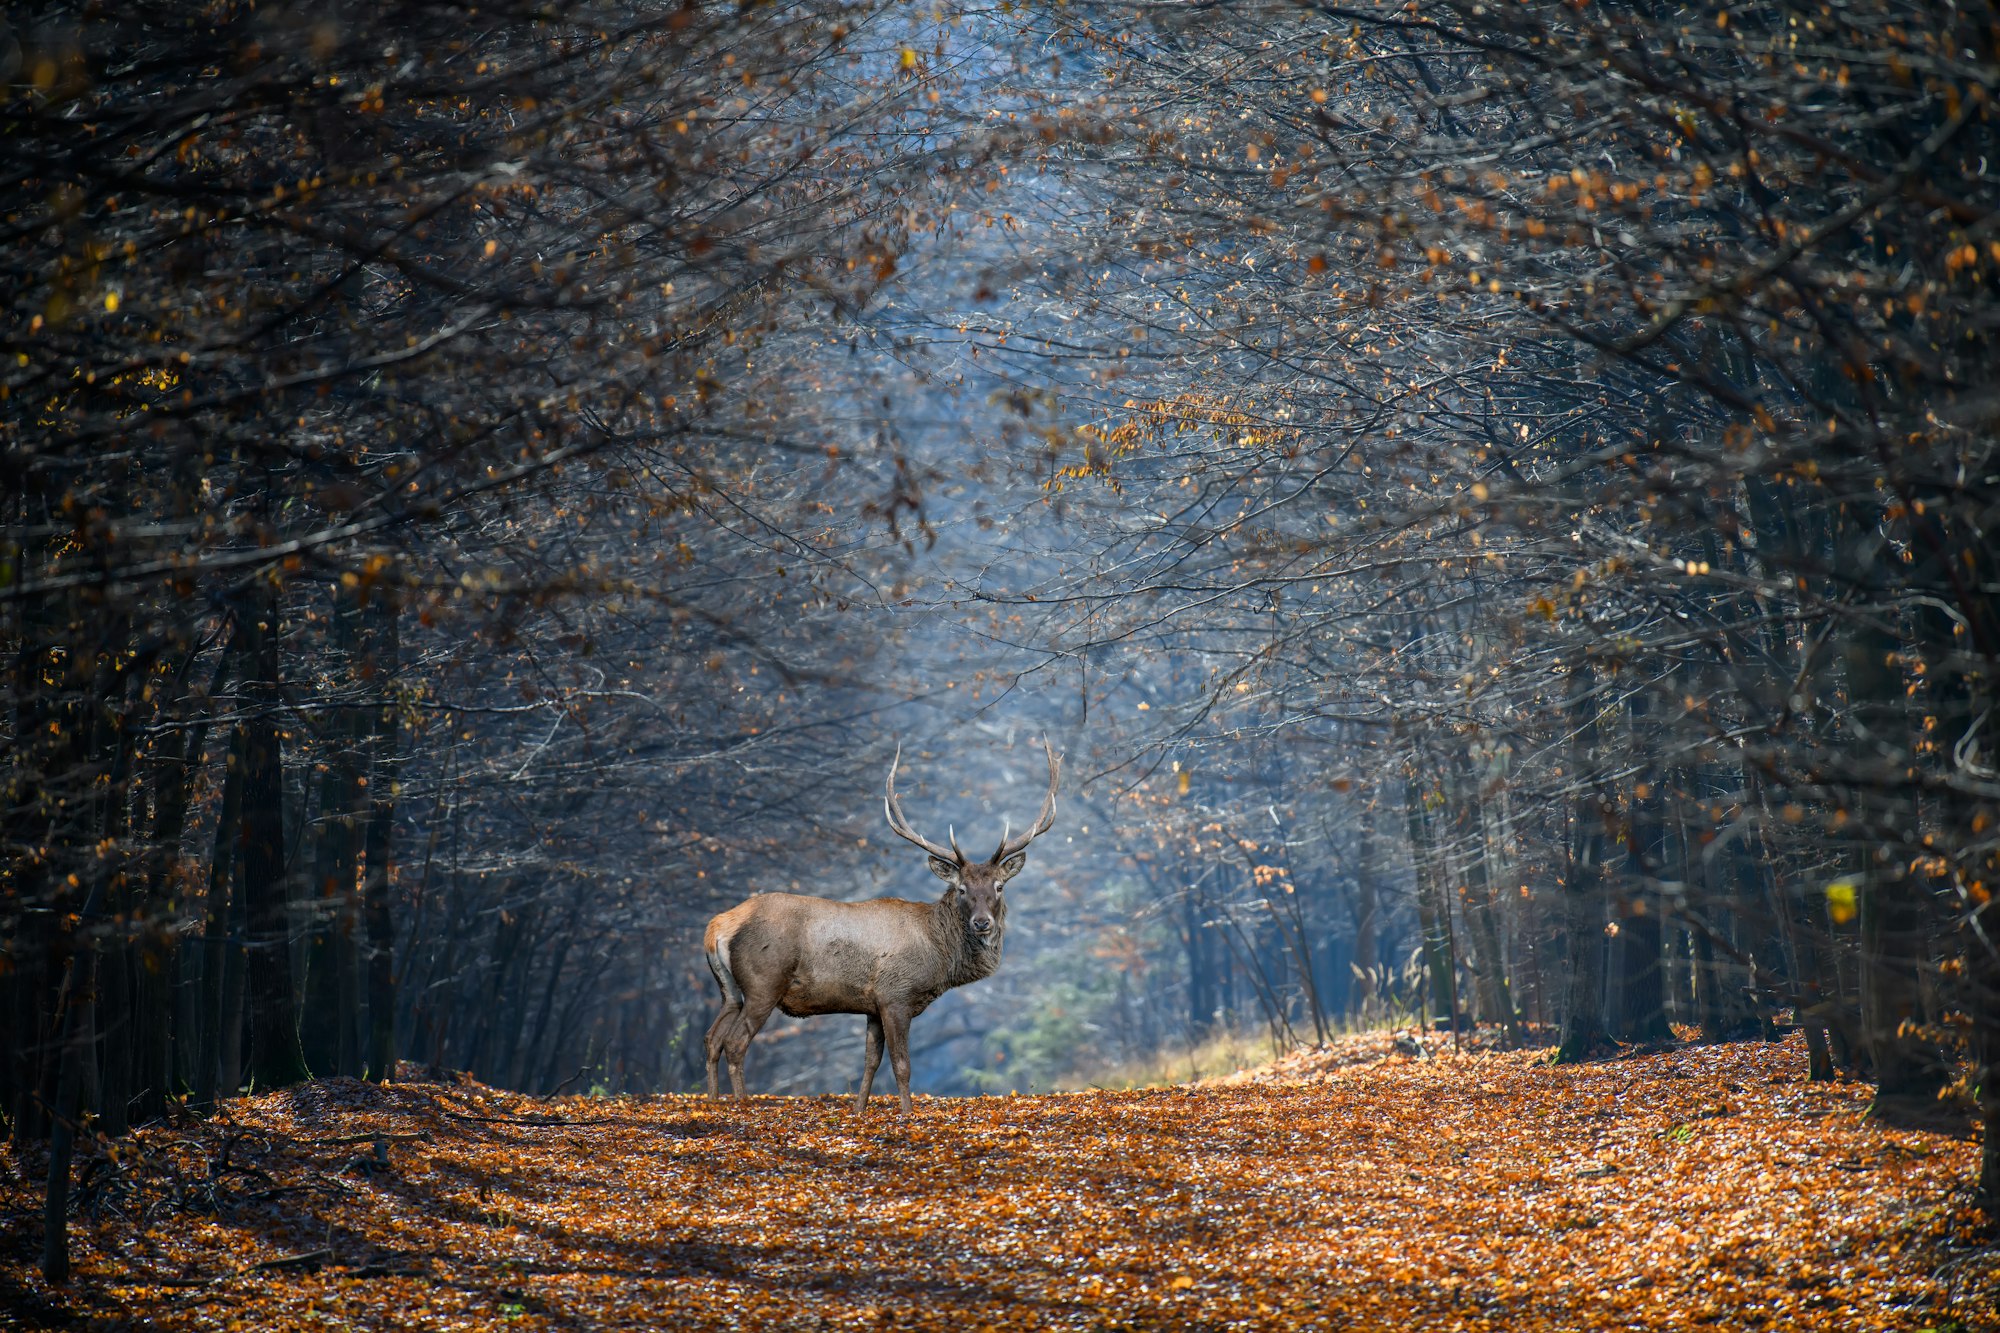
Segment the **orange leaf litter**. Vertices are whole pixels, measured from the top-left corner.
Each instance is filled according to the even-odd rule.
[[[1806,1084],[1798,1042],[1691,1047],[1560,1069],[1533,1051],[1408,1058],[1368,1036],[1225,1082],[1132,1092],[922,1100],[909,1120],[886,1104],[857,1119],[845,1098],[766,1098],[715,1107],[693,1096],[533,1099],[460,1082],[371,1086],[340,1079],[229,1104],[228,1122],[151,1127],[82,1169],[72,1285],[52,1291],[33,1269],[39,1200],[17,1162],[5,1183],[0,1317],[167,1329],[1064,1328],[1648,1329],[1693,1327],[1848,1330],[1999,1327],[2000,1257],[1966,1195],[1978,1148],[1969,1136],[1887,1127],[1866,1118],[1866,1086]]]

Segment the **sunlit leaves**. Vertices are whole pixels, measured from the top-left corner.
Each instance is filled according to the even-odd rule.
[[[1382,1034],[1345,1040],[1219,1085],[1137,1092],[919,1101],[916,1115],[854,1115],[846,1098],[772,1099],[717,1106],[694,1098],[525,1100],[465,1083],[325,1084],[241,1104],[228,1125],[149,1130],[101,1167],[97,1212],[80,1226],[76,1309],[106,1308],[168,1328],[487,1327],[651,1324],[668,1307],[679,1326],[1140,1327],[1443,1327],[1467,1321],[1513,1329],[1684,1326],[1689,1311],[1797,1330],[1902,1325],[1913,1308],[1934,1324],[1984,1308],[2000,1275],[1980,1264],[1938,1267],[1973,1239],[1975,1219],[1939,1201],[1974,1149],[1946,1134],[1885,1128],[1867,1118],[1865,1089],[1801,1082],[1796,1051],[1752,1045],[1704,1048],[1580,1069],[1550,1070],[1535,1052],[1454,1056],[1448,1034]],[[4,1204],[18,1218],[33,1204],[15,1182]]]

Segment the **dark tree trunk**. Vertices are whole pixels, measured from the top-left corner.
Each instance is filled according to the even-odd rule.
[[[86,827],[97,852],[86,861],[87,903],[83,920],[101,920],[101,936],[86,943],[94,989],[87,1001],[93,1059],[84,1065],[85,1108],[95,1113],[98,1129],[116,1137],[127,1132],[133,1081],[132,935],[135,913],[134,881],[125,863],[111,853],[127,844],[134,730],[130,711],[136,706],[134,660],[122,655],[130,637],[129,617],[114,610],[99,628],[99,645],[95,652],[71,652],[90,664],[83,679],[88,772],[95,777],[87,802],[78,803],[88,812]]]
[[[301,1051],[308,1067],[322,1073],[350,1073],[341,1067],[342,1050],[353,1051],[354,1041],[343,1033],[353,1025],[351,982],[342,976],[343,960],[352,956],[348,943],[356,924],[353,881],[361,852],[345,811],[339,809],[357,788],[352,779],[359,775],[338,772],[344,765],[334,758],[321,786],[321,815],[308,900],[311,924],[306,950],[306,970],[300,1028]]]
[[[154,755],[152,844],[141,907],[148,926],[140,947],[138,974],[138,1086],[133,1113],[143,1121],[164,1115],[177,1078],[175,1042],[186,1034],[177,1030],[179,957],[178,936],[170,927],[189,909],[181,895],[184,885],[181,845],[190,806],[194,774],[201,768],[207,731],[206,712],[198,725],[186,726],[187,703],[180,703]]]
[[[1907,871],[1910,849],[1918,843],[1919,813],[1905,774],[1914,762],[1915,718],[1906,698],[1903,641],[1876,616],[1859,618],[1845,645],[1844,666],[1852,706],[1846,742],[1860,782],[1853,823],[1860,835],[1857,881],[1859,899],[1861,1035],[1881,1100],[1928,1102],[1943,1084],[1948,1071],[1939,1051],[1920,1033],[1925,1017],[1918,969],[1928,961],[1924,885]],[[1904,581],[1905,574],[1880,527],[1882,515],[1875,503],[1851,505],[1846,511],[1844,569],[1853,585],[1873,593]]]
[[[1948,1077],[1948,1064],[1935,1045],[1917,1030],[1925,1019],[1917,966],[1925,958],[1929,934],[1925,904],[1916,897],[1921,881],[1907,876],[1869,882],[1861,903],[1863,991],[1863,1019],[1878,1096],[1921,1104],[1932,1103]]]
[[[1991,896],[1972,910],[1967,933],[1973,937],[1967,949],[1967,976],[1973,1019],[1973,1055],[1982,1133],[1981,1167],[1976,1195],[1990,1216],[2000,1209],[2000,944],[1995,944],[2000,935],[2000,912],[1992,909],[1999,897]],[[2000,883],[2000,858],[1987,857],[1984,884]]]
[[[1347,1008],[1350,1021],[1363,1019],[1377,994],[1378,938],[1379,901],[1376,882],[1375,847],[1372,813],[1364,813],[1359,835],[1354,876],[1354,938],[1351,980]]]
[[[1910,512],[1918,558],[1917,575],[1941,595],[1916,607],[1911,624],[1925,662],[1926,704],[1936,722],[1932,764],[1949,784],[1939,798],[1935,823],[1939,831],[1970,830],[1987,834],[1982,847],[1965,856],[1955,876],[1939,864],[1927,872],[1933,899],[1953,904],[1961,978],[1952,996],[1971,1018],[1970,1045],[1983,1137],[1977,1196],[1990,1216],[2000,1212],[2000,911],[1993,906],[2000,891],[2000,855],[1993,851],[1993,828],[2000,820],[2000,802],[1973,793],[1983,785],[1990,794],[1995,729],[1981,720],[2000,715],[2000,597],[2000,556],[1995,553],[1990,528],[1951,519],[1949,511],[1917,505]],[[1958,614],[1948,612],[1946,591]]]
[[[300,1049],[291,960],[290,882],[287,875],[284,824],[283,752],[280,725],[279,614],[275,590],[260,578],[248,596],[236,629],[243,638],[247,713],[244,723],[244,769],[239,851],[246,929],[246,972],[250,1043],[249,1076],[259,1090],[285,1087],[311,1077]]]
[[[73,785],[86,757],[80,748],[85,732],[81,703],[88,690],[89,653],[80,650],[78,598],[31,599],[20,607],[11,681],[12,729],[0,756],[0,830],[7,848],[72,848],[85,839],[77,823],[90,807]],[[7,1053],[7,1098],[12,1139],[18,1147],[38,1142],[52,1134],[66,1043],[60,998],[74,975],[74,931],[67,922],[78,907],[73,883],[56,857],[7,856],[4,893],[0,893],[0,944],[13,994],[11,1039]],[[0,488],[9,512],[20,521],[63,527],[47,499],[18,488]],[[24,569],[48,570],[65,539],[53,537],[21,544],[14,552]]]
[[[96,966],[98,994],[94,1007],[98,1056],[98,1082],[97,1129],[107,1136],[120,1137],[128,1131],[133,1078],[133,1012],[131,1000],[130,944],[121,924],[99,947],[103,956]],[[118,917],[126,904],[113,900],[112,907]]]
[[[240,975],[240,964],[234,961],[241,950],[233,929],[235,852],[242,800],[245,736],[240,723],[232,729],[230,748],[226,757],[223,789],[210,862],[204,924],[202,982],[192,1104],[202,1114],[212,1109],[218,1095],[234,1095],[235,1055],[228,1056],[232,1071],[225,1077],[223,1068],[228,1040],[225,1020],[227,979],[232,970]]]
[[[519,1026],[518,1007],[514,1000],[521,990],[516,964],[528,951],[522,947],[533,927],[534,908],[526,902],[502,908],[495,920],[486,976],[478,1004],[478,1023],[466,1052],[466,1066],[484,1081],[499,1083],[509,1055],[510,1033]],[[514,886],[510,883],[501,896],[504,902],[515,897]]]
[[[532,1030],[517,1058],[512,1071],[510,1086],[526,1090],[542,1060],[544,1043],[567,956],[575,938],[580,918],[577,902],[574,898],[565,919],[555,935],[553,953],[549,960]]]
[[[1918,972],[1927,955],[1927,914],[1923,881],[1907,873],[1904,844],[1914,842],[1917,813],[1899,777],[1911,731],[1897,636],[1864,620],[1846,644],[1846,674],[1853,701],[1854,726],[1848,740],[1862,766],[1863,793],[1856,803],[1862,839],[1857,880],[1860,920],[1860,982],[1862,1033],[1880,1098],[1929,1102],[1946,1081],[1947,1066],[1939,1051],[1918,1032],[1924,1019]],[[1871,506],[1853,524],[1851,568],[1864,580],[1874,577],[1878,560],[1889,558],[1874,527],[1875,513]]]
[[[1567,970],[1562,1033],[1554,1060],[1562,1064],[1592,1058],[1611,1044],[1603,1013],[1605,907],[1602,866],[1608,816],[1601,797],[1589,787],[1596,773],[1598,741],[1597,702],[1592,696],[1594,673],[1588,664],[1578,661],[1571,664],[1567,707],[1573,736],[1569,774],[1580,789],[1571,823],[1568,865],[1562,893],[1562,924],[1567,946]]]
[[[45,902],[51,886],[48,869],[25,858],[10,858],[7,864],[9,899],[0,901],[0,995],[4,995],[5,1046],[0,1055],[0,1110],[5,1112],[13,1146],[17,1149],[39,1140],[45,1131],[38,1091],[47,1050],[45,998],[51,988],[48,967],[54,951],[48,924],[54,914],[25,912],[25,904]],[[8,847],[34,845],[42,840],[45,767],[37,761],[49,733],[44,669],[46,605],[32,600],[20,609],[8,679],[12,746],[0,758],[0,836]],[[9,522],[26,522],[30,498],[18,488],[0,495]]]
[[[7,1034],[7,1101],[13,1145],[18,1149],[43,1137],[47,1133],[46,1106],[40,1096],[42,1068],[56,1042],[49,1041],[48,1018],[42,1001],[50,990],[50,970],[56,951],[45,922],[37,918],[23,921],[6,942],[9,967],[0,979],[11,989],[8,1006],[10,1029]]]
[[[301,1045],[307,1065],[316,1071],[354,1074],[356,1007],[352,975],[354,934],[360,926],[356,882],[368,797],[364,749],[371,728],[370,710],[365,711],[358,706],[341,709],[327,731],[329,751],[319,787],[311,883],[306,887],[311,926],[306,953],[305,1001],[301,1016]],[[345,670],[352,686],[360,685],[359,622],[363,613],[356,590],[336,584],[332,617],[335,670]]]
[[[70,1267],[67,1226],[75,1138],[82,1116],[86,1076],[93,1057],[89,1047],[94,1026],[93,1010],[96,986],[94,945],[86,938],[75,949],[63,1027],[44,1203],[44,1240],[40,1268],[50,1284],[66,1283]]]
[[[1726,1002],[1726,968],[1715,947],[1716,914],[1711,911],[1709,923],[1694,932],[1697,1024],[1702,1042],[1723,1042],[1733,1034]]]
[[[1666,1024],[1666,986],[1664,982],[1666,939],[1661,928],[1657,894],[1647,889],[1629,889],[1619,898],[1625,910],[1619,918],[1615,944],[1618,963],[1618,1037],[1624,1041],[1672,1041],[1675,1031]]]
[[[354,1073],[341,1065],[342,1051],[352,1056],[355,1044],[351,1034],[356,1021],[352,978],[342,972],[353,960],[352,937],[359,924],[355,883],[361,851],[357,805],[367,797],[350,738],[339,740],[320,787],[320,808],[312,877],[308,895],[311,926],[306,951],[306,971],[300,1033],[301,1050],[309,1068],[322,1072]]]
[[[242,880],[240,847],[232,854],[231,871],[232,882],[226,907],[225,946],[222,955],[219,1003],[216,1022],[219,1046],[218,1075],[220,1096],[236,1097],[244,1085],[245,1071],[248,952],[246,945],[248,931]],[[240,804],[239,800],[238,836],[231,841],[240,843]]]
[[[1666,1018],[1663,970],[1664,936],[1661,898],[1653,883],[1662,874],[1665,846],[1663,795],[1658,772],[1648,765],[1634,784],[1626,833],[1624,882],[1618,895],[1617,934],[1613,940],[1616,965],[1616,1036],[1628,1042],[1651,1043],[1671,1040],[1673,1035]],[[1633,691],[1627,705],[1635,751],[1651,754],[1656,739],[1646,731],[1650,702],[1643,684]]]
[[[394,925],[390,900],[398,766],[398,718],[393,688],[400,665],[399,607],[390,592],[380,591],[363,670],[379,695],[370,744],[369,810],[364,851],[363,913],[367,939],[367,1004],[369,1027],[365,1062],[368,1076],[383,1083],[393,1079],[395,1071],[396,974],[394,968]]]

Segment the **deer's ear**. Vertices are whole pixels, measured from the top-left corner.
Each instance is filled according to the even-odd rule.
[[[1025,865],[1025,852],[1020,852],[1010,857],[1001,863],[997,878],[997,882],[1003,882],[1017,874]]]
[[[955,885],[960,883],[961,877],[959,867],[951,862],[939,857],[931,857],[928,863],[930,869],[939,878]]]

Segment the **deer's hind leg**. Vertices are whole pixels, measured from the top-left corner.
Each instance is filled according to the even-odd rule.
[[[722,1044],[723,1054],[727,1061],[732,1090],[738,1101],[746,1097],[743,1069],[748,1046],[761,1029],[775,1007],[775,1001],[753,996],[746,998],[732,1030],[725,1034]]]
[[[890,1062],[896,1081],[902,1109],[907,1116],[913,1109],[910,1086],[911,1068],[908,1050],[908,1036],[912,1014],[899,1009],[887,1009],[881,1016]]]
[[[707,1031],[705,1042],[707,1094],[711,1100],[718,1100],[720,1096],[718,1085],[718,1067],[723,1057],[728,1033],[741,1022],[742,1007],[740,1003],[730,1003],[725,999],[724,1007]]]
[[[730,937],[715,928],[723,922],[721,916],[709,922],[706,949],[709,970],[716,978],[716,989],[722,992],[722,1011],[708,1027],[708,1039],[701,1044],[708,1058],[708,1100],[715,1101],[723,1094],[716,1091],[716,1065],[722,1062],[722,1055],[731,1035],[742,1022],[744,1010],[744,989],[736,984],[736,969],[730,968]],[[735,1094],[742,1098],[742,1088],[739,1084]]]

